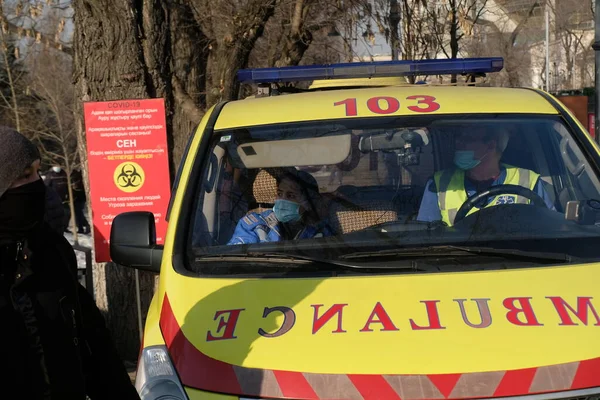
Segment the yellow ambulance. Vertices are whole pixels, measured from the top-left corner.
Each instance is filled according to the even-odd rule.
[[[120,214],[113,222],[110,242],[112,259],[121,265],[160,273],[160,283],[147,315],[136,384],[142,400],[325,399],[600,399],[600,149],[571,113],[550,94],[534,89],[473,86],[472,81],[504,68],[501,57],[451,60],[397,61],[240,70],[238,80],[257,86],[257,96],[212,106],[193,134],[176,179],[169,212],[169,226],[164,245],[156,245],[153,215],[141,212]],[[407,77],[454,75],[465,85],[403,84]],[[309,82],[303,89],[291,82]]]

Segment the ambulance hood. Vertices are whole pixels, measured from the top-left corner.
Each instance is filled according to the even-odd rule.
[[[167,275],[161,294],[161,329],[175,367],[184,385],[189,388],[254,397],[309,399],[444,399],[501,397],[600,387],[600,264],[493,271],[315,279],[199,279],[173,274]]]

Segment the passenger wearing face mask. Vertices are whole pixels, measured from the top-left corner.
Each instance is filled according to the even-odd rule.
[[[333,235],[332,230],[326,221],[321,221],[317,212],[317,208],[320,197],[316,180],[309,173],[302,171],[288,172],[277,178],[277,196],[273,209],[260,213],[250,213],[239,221],[232,237],[228,244],[246,244],[268,242],[277,242],[283,240],[291,240],[324,237]]]
[[[455,148],[454,163],[457,168],[436,172],[433,178],[427,182],[417,218],[420,221],[443,221],[449,226],[453,225],[456,214],[462,205],[469,197],[486,190],[493,186],[506,184],[523,186],[538,194],[545,201],[547,208],[554,209],[554,205],[544,187],[538,174],[530,170],[515,167],[499,162],[507,146],[510,134],[505,130],[500,130],[491,131],[482,127],[470,127],[455,138]],[[518,196],[507,194],[488,198],[486,203],[477,205],[479,208],[492,206],[500,204],[513,204],[519,201]],[[528,203],[528,198],[521,200]]]
[[[77,261],[72,247],[61,234],[57,233],[44,221],[46,188],[39,175],[40,157],[37,149],[30,141],[13,129],[0,126],[0,360],[0,386],[5,393],[16,393],[18,398],[34,400],[86,400],[86,395],[93,400],[114,399],[140,399],[117,353],[102,316],[90,294],[78,283],[76,271]]]

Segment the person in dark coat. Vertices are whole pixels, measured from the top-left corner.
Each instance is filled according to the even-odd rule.
[[[85,187],[84,187],[82,174],[80,170],[74,169],[71,175],[72,190],[74,201],[75,217],[75,221],[78,229],[78,233],[83,234],[90,234],[90,226],[85,215],[86,198]]]
[[[45,176],[44,182],[46,186],[50,187],[57,193],[61,200],[63,209],[64,216],[65,232],[68,232],[68,228],[71,218],[71,211],[69,201],[70,200],[69,193],[69,187],[67,175],[60,165],[54,165],[50,171]]]
[[[59,196],[53,188],[48,186],[46,189],[46,206],[45,215],[44,219],[56,232],[62,235],[67,228],[68,228],[68,224],[65,223],[65,214],[62,202]]]
[[[30,141],[13,129],[0,126],[0,344],[0,385],[3,393],[16,393],[17,398],[36,400],[86,400],[86,395],[93,400],[124,399],[140,399],[117,353],[103,318],[92,297],[78,282],[76,272],[77,262],[73,249],[63,236],[57,233],[44,221],[46,188],[39,176],[40,157],[37,149]]]

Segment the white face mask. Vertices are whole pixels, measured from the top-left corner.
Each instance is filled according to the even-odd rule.
[[[52,170],[56,173],[60,173],[62,169],[60,168],[62,167],[52,167]]]

